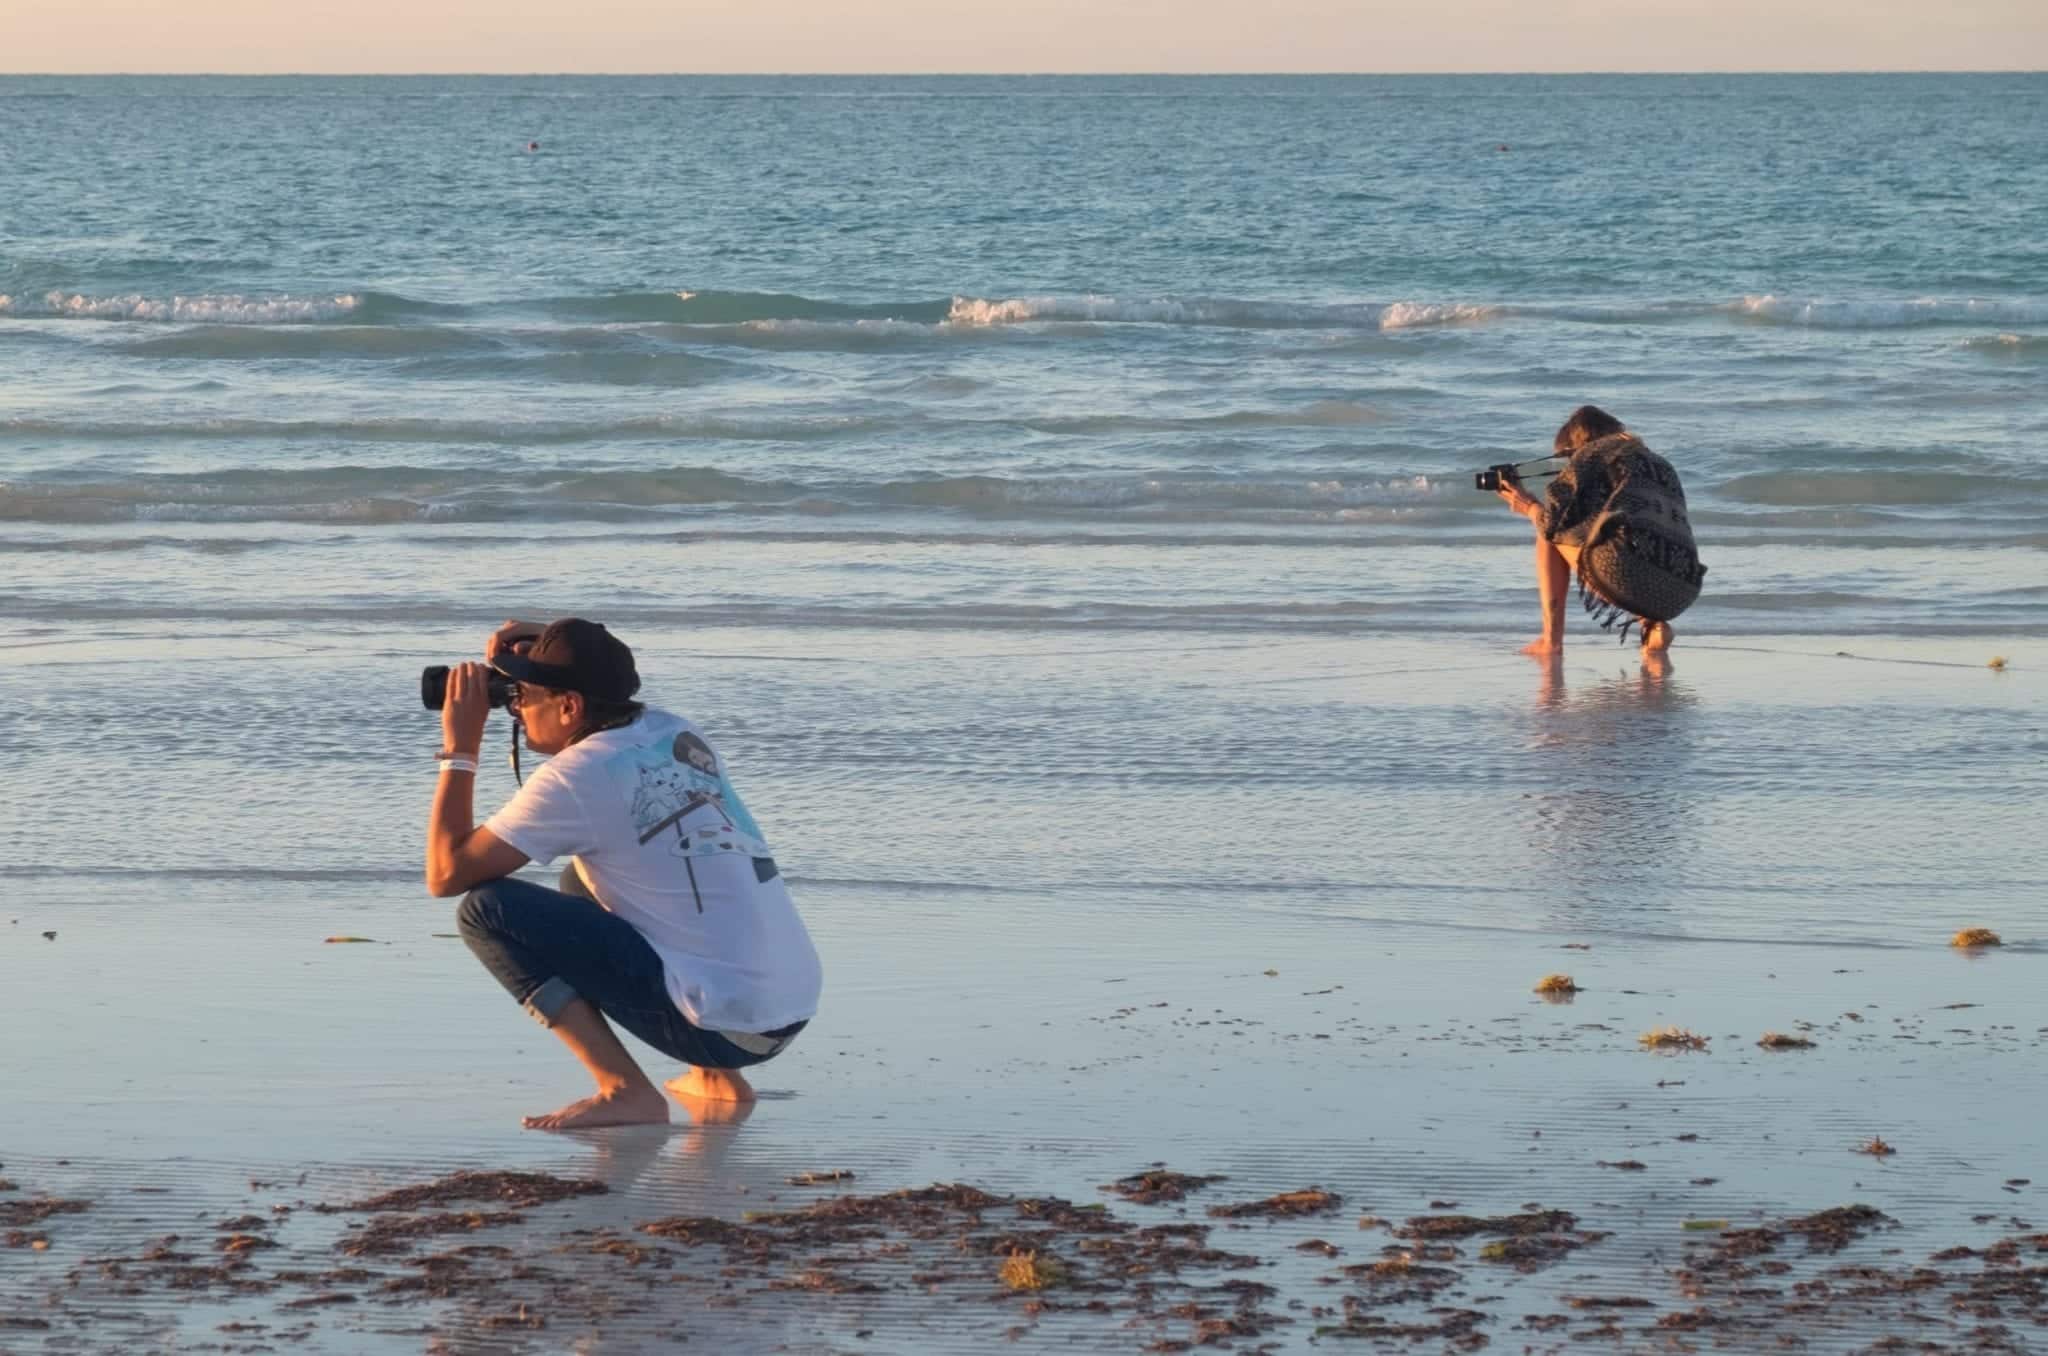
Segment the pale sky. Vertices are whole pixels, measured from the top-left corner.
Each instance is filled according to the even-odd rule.
[[[2048,0],[0,0],[0,72],[422,73],[427,72],[751,73],[1728,71],[1733,70],[2048,70]]]

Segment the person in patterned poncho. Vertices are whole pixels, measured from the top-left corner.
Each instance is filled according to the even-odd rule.
[[[1554,437],[1554,454],[1571,459],[1554,478],[1543,501],[1535,500],[1519,482],[1503,477],[1499,497],[1536,527],[1535,566],[1543,615],[1542,636],[1523,648],[1526,654],[1552,654],[1562,649],[1566,585],[1576,569],[1583,604],[1609,628],[1618,621],[1624,641],[1631,626],[1640,628],[1645,652],[1663,652],[1674,639],[1670,622],[1697,599],[1705,572],[1693,540],[1682,487],[1674,468],[1607,412],[1589,404],[1576,409]]]

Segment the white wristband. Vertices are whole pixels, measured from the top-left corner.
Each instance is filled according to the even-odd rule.
[[[478,771],[478,764],[472,759],[456,757],[439,759],[441,772],[456,771],[474,774]]]

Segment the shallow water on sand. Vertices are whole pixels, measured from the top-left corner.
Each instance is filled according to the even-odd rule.
[[[748,695],[720,736],[768,823],[829,965],[825,1013],[759,1080],[766,1096],[747,1121],[562,1139],[517,1130],[517,1117],[578,1093],[571,1063],[480,974],[406,859],[427,789],[408,750],[431,738],[426,716],[381,718],[428,640],[288,655],[229,639],[45,647],[6,675],[43,693],[18,753],[25,779],[60,775],[47,730],[80,728],[104,768],[188,763],[183,779],[134,775],[99,810],[23,814],[0,976],[36,1028],[10,1045],[0,1163],[26,1189],[95,1203],[46,1223],[48,1252],[9,1252],[0,1311],[41,1318],[50,1347],[218,1341],[217,1323],[262,1322],[324,1350],[415,1349],[425,1325],[444,1342],[631,1351],[669,1335],[797,1349],[975,1350],[1021,1322],[1021,1342],[1117,1351],[1185,1336],[1186,1323],[962,1306],[893,1275],[871,1296],[764,1290],[802,1260],[738,1284],[741,1308],[704,1308],[716,1269],[691,1256],[673,1301],[643,1296],[595,1318],[556,1287],[603,1294],[628,1274],[562,1257],[576,1230],[803,1205],[793,1174],[848,1169],[861,1193],[961,1179],[995,1191],[1102,1201],[1096,1187],[1156,1162],[1231,1179],[1178,1214],[1117,1204],[1121,1216],[1206,1222],[1205,1205],[1319,1184],[1346,1197],[1341,1214],[1219,1233],[1213,1245],[1256,1255],[1285,1303],[1333,1304],[1332,1269],[1381,1256],[1357,1218],[1562,1207],[1609,1236],[1533,1277],[1483,1267],[1435,1302],[1477,1307],[1497,1341],[1523,1338],[1570,1293],[1648,1296],[1634,1331],[1695,1306],[1675,1280],[1694,1217],[1748,1225],[1859,1201],[1900,1226],[1810,1270],[1992,1242],[2035,1213],[2037,1112],[2048,1103],[2036,992],[2045,931],[2031,884],[2048,864],[2024,825],[2040,797],[2041,655],[2000,675],[1900,643],[1861,657],[1729,645],[1683,650],[1661,678],[1604,647],[1578,647],[1556,671],[1472,640],[1105,646],[1067,635],[897,635],[835,653],[762,631],[681,635],[647,645],[647,671],[718,675],[704,689]],[[254,1208],[355,1198],[458,1168],[521,1168],[600,1177],[614,1195],[543,1210],[486,1236],[530,1266],[540,1331],[487,1329],[463,1301],[286,1309],[312,1292],[118,1295],[72,1271]],[[210,710],[237,712],[254,742],[328,749],[319,777],[267,770],[179,722],[95,721],[117,686],[148,711],[184,664],[207,668]],[[341,1224],[299,1211],[280,1222],[261,1274],[333,1267]],[[1892,1330],[1893,1311],[1809,1317],[1781,1329],[1845,1352]],[[1635,1038],[1670,1023],[1709,1037],[1708,1053],[1662,1058]],[[2004,949],[1957,953],[1946,934],[1969,923],[1998,927]],[[1528,989],[1558,970],[1587,990],[1571,1006],[1544,1005]],[[1817,1040],[1811,1052],[1756,1050],[1767,1028]],[[134,825],[149,826],[149,870],[121,864]],[[1307,1310],[1269,1339],[1306,1350]],[[1851,1151],[1875,1134],[1900,1148],[1881,1161]],[[1345,1249],[1331,1262],[1293,1248],[1312,1236]]]

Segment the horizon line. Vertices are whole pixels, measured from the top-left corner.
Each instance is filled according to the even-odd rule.
[[[770,70],[719,71],[549,70],[449,70],[427,71],[350,70],[209,71],[195,70],[0,70],[0,78],[84,78],[243,79],[332,78],[430,79],[451,78],[728,78],[953,79],[990,78],[1059,79],[1212,79],[1255,78],[1294,79],[1351,77],[1400,78],[1632,76],[1645,77],[1740,76],[1945,75],[2048,75],[2048,67],[2001,67],[1711,68],[1677,69],[1584,68],[1567,70],[1505,69],[1379,70],[1230,70],[1208,71],[1160,70],[1081,71],[1066,70],[840,71]]]

